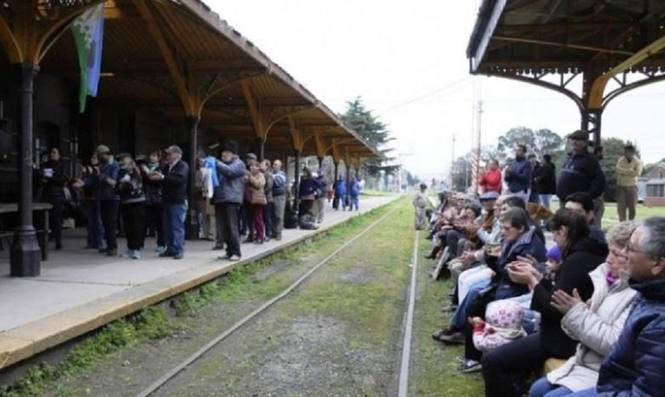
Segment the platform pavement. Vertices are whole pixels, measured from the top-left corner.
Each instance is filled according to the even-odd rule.
[[[51,251],[48,261],[42,263],[41,276],[34,278],[9,278],[8,258],[3,258],[0,268],[0,369],[4,368],[143,308],[178,294],[227,273],[235,266],[252,261],[288,247],[357,215],[386,204],[397,196],[363,198],[359,212],[337,212],[329,209],[319,230],[285,229],[282,241],[271,241],[262,245],[242,244],[243,261],[235,263],[216,258],[225,252],[211,250],[213,243],[208,241],[187,242],[186,253],[183,260],[159,258],[154,251],[154,239],[147,239],[147,252],[142,260],[103,256],[95,251],[83,249],[84,237],[82,230],[66,231],[63,243],[65,248],[61,251]],[[124,239],[119,239],[119,247],[124,246]]]

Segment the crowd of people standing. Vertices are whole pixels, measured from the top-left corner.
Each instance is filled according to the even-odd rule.
[[[299,191],[290,188],[281,160],[258,160],[254,154],[248,153],[243,161],[240,157],[237,142],[229,140],[222,146],[218,157],[203,151],[197,153],[193,171],[182,158],[183,151],[176,145],[144,155],[133,156],[128,153],[113,154],[107,145],[99,145],[87,163],[81,166],[79,174],[72,178],[68,176],[58,148],[51,149],[46,160],[36,169],[38,185],[38,199],[51,203],[51,227],[56,249],[62,249],[62,229],[65,204],[76,199],[85,217],[87,228],[86,248],[95,249],[108,256],[118,256],[118,236],[124,234],[127,242],[126,250],[120,256],[139,260],[144,256],[146,237],[155,237],[155,251],[161,257],[184,258],[188,216],[194,238],[214,241],[213,250],[226,250],[225,258],[232,261],[241,260],[241,243],[262,244],[272,239],[280,241],[285,227],[285,216],[293,214],[291,200],[300,203],[295,214],[297,227],[315,228],[323,221],[328,201],[343,202],[343,208],[358,208],[359,183],[354,179],[347,185],[342,177],[333,184],[328,183],[321,172],[317,175],[304,167],[300,183],[291,185]]]

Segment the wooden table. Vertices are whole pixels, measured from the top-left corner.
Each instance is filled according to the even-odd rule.
[[[49,212],[52,208],[51,203],[39,202],[32,203],[33,212],[42,213],[43,219],[43,229],[39,230],[36,230],[42,254],[42,260],[44,261],[48,260],[48,238],[50,230],[49,227]],[[18,203],[0,203],[0,217],[4,214],[18,214]],[[13,236],[14,232],[12,231],[0,231],[0,238]]]

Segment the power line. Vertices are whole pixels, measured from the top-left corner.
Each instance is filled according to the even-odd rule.
[[[403,107],[422,100],[427,99],[431,97],[452,89],[461,84],[468,81],[470,77],[466,75],[466,77],[456,80],[444,86],[424,94],[393,105],[386,108],[377,112],[377,114],[381,114],[389,111]]]

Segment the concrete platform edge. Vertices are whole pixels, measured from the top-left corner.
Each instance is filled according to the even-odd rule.
[[[227,262],[217,259],[201,263],[201,266],[163,277],[158,279],[61,312],[0,333],[0,370],[4,369],[75,338],[95,330],[111,322],[183,293],[222,276],[235,268],[267,257],[292,247],[336,227],[343,225],[353,219],[393,203],[402,196],[397,196],[389,201],[366,212],[356,214],[340,222],[322,227],[307,234],[235,263]]]

